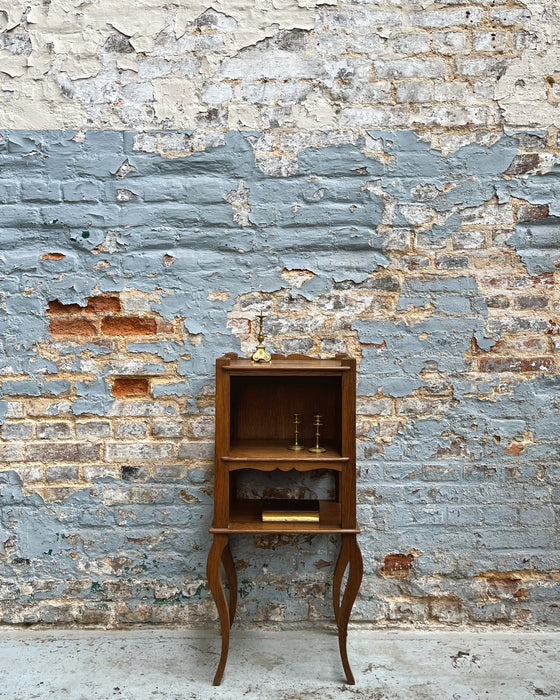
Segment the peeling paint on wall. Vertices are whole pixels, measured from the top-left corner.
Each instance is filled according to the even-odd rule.
[[[138,150],[139,133],[3,132],[2,324],[3,497],[14,504],[3,512],[5,581],[12,581],[3,609],[5,621],[93,621],[104,624],[140,620],[204,622],[213,613],[204,582],[207,529],[212,507],[213,360],[224,352],[254,348],[257,312],[264,309],[271,350],[326,355],[344,351],[358,357],[359,512],[369,569],[359,614],[365,619],[407,619],[398,601],[406,581],[414,620],[518,619],[518,598],[481,612],[475,576],[487,569],[553,568],[555,455],[557,441],[558,313],[557,270],[543,271],[536,260],[547,259],[542,238],[532,242],[533,257],[526,259],[527,226],[549,221],[557,206],[552,174],[531,174],[535,159],[523,159],[522,136],[507,136],[490,146],[470,144],[445,157],[410,132],[370,132],[368,141],[304,149],[288,178],[260,171],[254,149],[259,134],[227,133],[223,144],[185,154]],[[240,541],[236,554],[246,568],[247,612],[275,622],[316,615],[326,602],[285,599],[285,556],[309,556],[297,580],[318,579],[313,557],[332,562],[334,544],[309,541],[273,560],[267,554],[274,541],[258,543],[265,560]],[[381,556],[405,557],[414,550],[413,575],[388,575]],[[523,596],[525,621],[549,621],[550,613]],[[255,592],[274,570],[278,579],[264,595]],[[328,566],[317,581],[322,596],[328,589]],[[312,478],[302,486],[312,495],[324,486]],[[542,521],[537,536],[528,525],[528,513]],[[166,133],[169,142],[181,143],[184,133]],[[39,595],[43,580],[49,580],[48,596]],[[369,156],[370,142],[380,146]]]

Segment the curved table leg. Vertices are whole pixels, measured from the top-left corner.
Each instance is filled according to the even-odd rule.
[[[337,623],[338,627],[339,646],[341,658],[348,684],[354,685],[355,681],[348,661],[347,650],[347,631],[350,613],[360,587],[363,573],[363,562],[361,553],[357,542],[356,535],[342,535],[343,541],[341,553],[348,550],[348,557],[349,569],[346,587],[338,613]],[[339,566],[338,561],[335,573],[337,573]],[[342,573],[339,578],[342,579]]]
[[[338,626],[339,619],[340,603],[340,596],[341,586],[345,570],[349,562],[350,550],[348,539],[343,536],[342,539],[341,546],[334,572],[332,592],[333,598],[333,603],[335,620]]]
[[[235,567],[228,542],[223,551],[221,556],[221,560],[227,577],[229,590],[229,612],[230,628],[233,623],[235,616],[237,601],[237,580]]]
[[[220,576],[220,562],[222,558],[224,550],[228,547],[228,535],[213,535],[213,543],[208,556],[207,565],[207,576],[209,587],[214,599],[219,615],[221,627],[222,646],[220,659],[213,683],[215,686],[220,685],[228,656],[229,645],[230,615],[227,601],[223,585]]]

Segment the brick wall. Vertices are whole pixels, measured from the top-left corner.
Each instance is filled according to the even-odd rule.
[[[263,309],[269,349],[323,356],[345,351],[358,359],[358,496],[365,575],[354,618],[365,622],[449,624],[491,622],[525,625],[557,624],[560,571],[558,541],[560,258],[556,65],[555,40],[560,19],[555,3],[483,2],[290,4],[170,8],[147,1],[144,15],[108,3],[70,10],[17,0],[1,13],[0,274],[0,619],[5,623],[117,624],[149,621],[206,625],[216,614],[204,578],[212,505],[214,359],[226,351],[250,352],[256,344],[256,315]],[[262,536],[234,541],[240,588],[240,620],[246,625],[312,623],[331,617],[330,584],[337,547],[336,538]],[[325,486],[310,475],[305,484],[311,494]],[[299,486],[290,478],[288,496]]]

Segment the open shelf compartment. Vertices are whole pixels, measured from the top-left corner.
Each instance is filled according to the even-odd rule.
[[[229,448],[227,458],[245,458],[251,451],[254,459],[286,459],[303,460],[341,458],[341,400],[342,384],[340,376],[272,376],[263,373],[251,376],[232,376],[230,387],[230,415]],[[308,451],[315,443],[314,417],[317,413],[321,415],[320,444],[328,449],[328,453],[315,454]],[[294,442],[294,417],[296,413],[300,415],[299,442],[307,448],[298,452],[291,451],[287,448]]]

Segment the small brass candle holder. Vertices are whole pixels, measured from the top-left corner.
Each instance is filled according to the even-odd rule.
[[[309,449],[310,452],[315,453],[321,453],[326,451],[325,448],[320,446],[319,443],[320,432],[319,428],[323,425],[321,422],[321,415],[318,414],[314,416],[315,420],[314,425],[316,429],[315,432],[316,442],[315,446]]]
[[[263,332],[263,321],[264,317],[261,310],[259,317],[259,332],[257,337],[258,341],[257,347],[251,358],[253,362],[267,362],[267,363],[271,361],[271,355],[266,351],[264,343],[265,336]]]
[[[293,445],[289,446],[290,450],[296,451],[300,451],[305,449],[303,445],[299,444],[298,439],[298,427],[301,422],[300,418],[300,414],[294,414],[294,418],[293,422],[295,427],[295,440]]]

